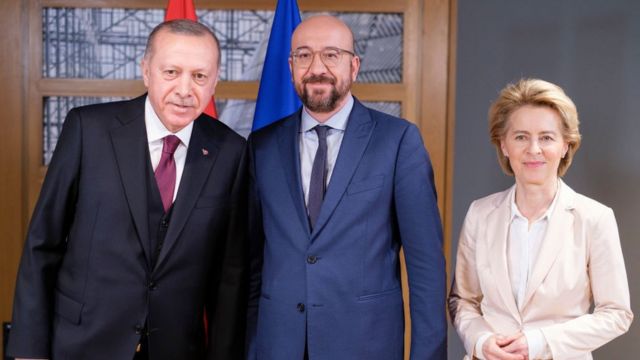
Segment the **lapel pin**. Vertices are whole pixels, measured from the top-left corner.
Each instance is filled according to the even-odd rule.
[[[203,155],[206,156],[208,156],[209,153],[207,149],[203,148],[201,150]]]

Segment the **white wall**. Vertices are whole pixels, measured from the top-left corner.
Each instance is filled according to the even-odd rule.
[[[454,176],[454,228],[453,250],[455,254],[460,227],[468,206],[472,200],[506,188],[513,183],[513,179],[502,174],[496,160],[495,152],[489,141],[487,127],[487,110],[503,85],[523,77],[537,77],[559,84],[577,104],[584,142],[564,180],[574,189],[613,208],[618,221],[629,279],[634,313],[640,317],[640,207],[640,97],[640,2],[632,0],[540,0],[536,1],[458,0],[458,28],[455,161]],[[640,320],[635,320],[629,333],[604,346],[594,354],[596,359],[637,359],[640,353]],[[449,359],[461,359],[464,353],[461,343],[454,331],[450,331]]]

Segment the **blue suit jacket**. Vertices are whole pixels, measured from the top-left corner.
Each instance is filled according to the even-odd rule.
[[[249,317],[249,358],[302,360],[306,341],[310,359],[371,359],[390,360],[403,358],[404,319],[400,273],[399,248],[404,247],[408,272],[412,323],[411,359],[446,359],[445,267],[442,249],[442,234],[430,161],[417,128],[409,122],[366,108],[356,100],[350,116],[336,163],[315,229],[310,230],[301,184],[299,150],[300,111],[253,134],[249,140],[252,178],[252,272]]]

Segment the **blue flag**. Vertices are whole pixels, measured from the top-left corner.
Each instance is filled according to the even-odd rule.
[[[291,49],[291,36],[295,28],[301,21],[300,12],[296,0],[278,0],[274,17],[262,72],[256,105],[252,129],[254,131],[259,129],[294,112],[301,106],[301,102],[292,83],[288,60]]]

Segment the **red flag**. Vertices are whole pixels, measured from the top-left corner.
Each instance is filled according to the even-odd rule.
[[[169,0],[166,10],[165,17],[165,21],[177,19],[187,19],[197,21],[197,17],[193,0]],[[214,97],[211,100],[203,112],[212,117],[217,119],[217,110],[216,112]],[[204,322],[205,332],[205,342],[207,342],[208,324],[206,310],[205,308]],[[203,155],[206,150],[203,148]]]
[[[197,21],[197,16],[195,11],[195,7],[192,0],[169,0],[167,5],[165,17],[165,21],[177,19],[187,19]],[[214,96],[211,100],[205,109],[204,113],[212,117],[217,119],[217,111],[215,105]]]

